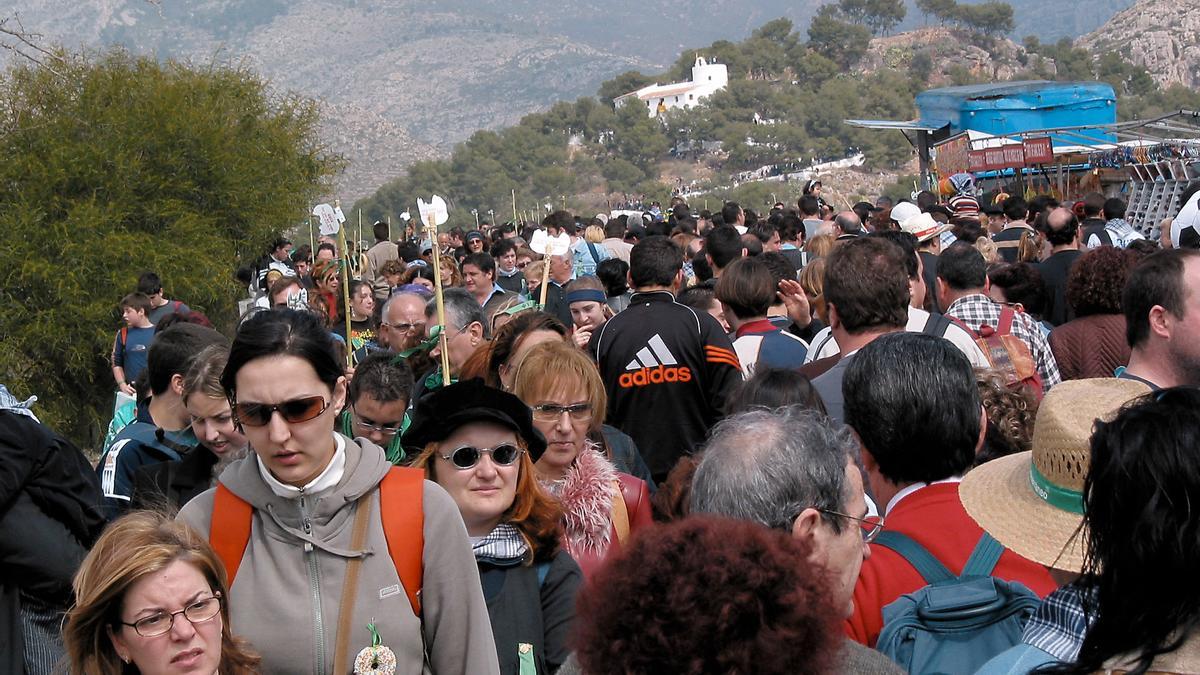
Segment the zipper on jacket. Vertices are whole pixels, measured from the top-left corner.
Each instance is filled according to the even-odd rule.
[[[307,570],[314,617],[314,632],[316,651],[314,673],[319,674],[325,673],[326,651],[325,634],[323,622],[322,602],[320,590],[320,574],[318,565],[317,552],[311,543],[305,541],[304,549],[307,565]],[[304,532],[308,535],[312,536],[312,525],[311,516],[308,511],[306,497],[302,495],[299,500]]]

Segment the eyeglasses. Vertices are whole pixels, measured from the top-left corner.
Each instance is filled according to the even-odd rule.
[[[831,510],[817,508],[818,511],[825,514],[849,519],[858,523],[864,543],[870,543],[877,537],[884,527],[884,517],[876,515],[869,515],[863,518],[859,518]]]
[[[551,404],[541,404],[532,407],[532,413],[534,418],[540,421],[549,422],[557,421],[566,412],[572,421],[580,422],[589,421],[592,417],[592,403],[580,403],[566,406]]]
[[[523,261],[516,264],[516,268],[522,270],[526,268],[529,263],[530,265],[530,261]]]
[[[380,326],[390,328],[402,332],[424,332],[425,326],[425,322],[404,323],[398,323],[394,324],[383,322]]]
[[[499,466],[509,466],[516,462],[523,450],[512,444],[501,444],[491,448],[478,448],[470,446],[462,446],[447,454],[440,454],[442,458],[451,462],[457,468],[463,470],[474,468],[484,454],[490,455],[493,462]]]
[[[355,425],[359,428],[366,431],[375,431],[385,435],[394,434],[401,430],[403,424],[403,420],[387,424],[377,425],[361,419],[352,404],[351,409],[354,413]]]
[[[154,637],[162,635],[171,630],[176,616],[182,615],[193,624],[201,623],[211,620],[220,612],[221,603],[219,591],[214,596],[196,601],[179,611],[170,613],[162,612],[144,618],[132,623],[118,622],[121,626],[132,626],[141,637]]]
[[[320,395],[291,400],[276,404],[252,403],[235,403],[233,408],[235,418],[240,425],[258,427],[267,425],[276,411],[289,423],[302,423],[313,419],[321,415],[328,407],[328,402]]]

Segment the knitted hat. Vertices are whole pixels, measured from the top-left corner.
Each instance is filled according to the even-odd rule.
[[[1031,451],[1011,455],[988,462],[971,470],[959,486],[959,497],[968,514],[1001,544],[1022,556],[1046,566],[1068,571],[1080,571],[1083,565],[1087,532],[1081,531],[1084,505],[1082,491],[1090,463],[1090,439],[1097,419],[1111,420],[1125,403],[1149,391],[1145,384],[1131,380],[1104,378],[1066,381],[1055,386],[1045,394],[1036,418]]]
[[[950,199],[948,203],[952,211],[955,218],[969,218],[978,219],[980,215],[980,206],[977,199],[968,195],[959,195]]]

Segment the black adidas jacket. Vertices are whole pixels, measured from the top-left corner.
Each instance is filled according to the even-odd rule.
[[[632,436],[656,480],[665,476],[681,456],[697,449],[704,441],[708,431],[722,415],[728,395],[742,380],[740,367],[731,342],[714,318],[676,302],[669,291],[635,293],[628,308],[605,323],[593,336],[588,348],[596,358],[608,396],[608,422]]]

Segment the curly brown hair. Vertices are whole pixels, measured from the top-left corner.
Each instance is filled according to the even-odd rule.
[[[756,673],[764,675],[831,672],[842,644],[840,615],[830,598],[827,572],[820,566],[807,564],[809,546],[785,533],[735,519],[698,515],[641,532],[605,565],[582,590],[577,600],[574,642],[583,671],[593,675]]]
[[[1125,250],[1110,246],[1102,246],[1084,253],[1076,262],[1069,273],[1065,292],[1068,303],[1074,310],[1076,317],[1100,314],[1123,314],[1121,298],[1132,267],[1138,257]]]
[[[987,417],[987,428],[983,447],[977,455],[973,465],[978,466],[990,460],[1031,449],[1034,423],[1039,403],[1028,388],[1021,385],[1009,386],[1005,377],[992,369],[976,368],[976,381]]]

